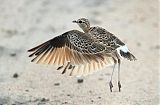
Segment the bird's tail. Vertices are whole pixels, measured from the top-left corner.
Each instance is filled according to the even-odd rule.
[[[132,54],[131,54],[126,45],[122,46],[121,46],[117,48],[117,51],[120,56],[127,59],[131,61],[137,60],[135,56]]]
[[[135,56],[128,51],[129,52],[124,52],[120,50],[120,55],[125,58],[131,61],[137,60]]]

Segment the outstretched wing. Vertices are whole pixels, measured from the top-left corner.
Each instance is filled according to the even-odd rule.
[[[99,59],[103,60],[104,59],[104,55],[105,47],[102,45],[98,43],[94,42],[95,41],[91,39],[88,34],[84,33],[81,32],[76,30],[71,30],[73,31],[69,31],[48,41],[40,45],[29,50],[27,51],[29,52],[33,52],[28,56],[31,57],[35,56],[32,60],[32,62],[43,63],[52,64],[63,65],[67,62],[69,62],[72,64],[76,65],[83,64],[87,62],[88,63],[91,61],[95,61],[96,63]]]
[[[91,27],[89,32],[91,33],[92,37],[93,37],[98,40],[100,44],[101,43],[106,46],[106,51],[107,49],[108,53],[110,53],[116,50],[118,47],[126,45],[124,43],[114,35],[103,28],[99,27]]]
[[[78,65],[72,66],[75,68],[71,68],[66,71],[70,76],[75,76],[73,75],[79,76],[83,76],[94,73],[95,72],[102,70],[105,68],[114,64],[114,61],[112,57],[106,56],[105,55],[103,62],[102,60],[98,60],[98,62],[92,61],[90,63],[86,63],[82,65]]]

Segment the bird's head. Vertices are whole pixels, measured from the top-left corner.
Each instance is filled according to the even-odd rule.
[[[89,20],[85,18],[81,18],[77,20],[72,21],[74,22],[72,23],[77,23],[82,30],[86,33],[89,31],[90,25]]]

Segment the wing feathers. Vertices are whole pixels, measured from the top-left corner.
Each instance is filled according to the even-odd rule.
[[[38,63],[43,62],[43,61],[47,55],[47,54],[50,49],[50,47],[48,48],[47,49],[42,55],[40,58],[41,59],[37,59],[39,60],[35,63]]]
[[[51,58],[51,54],[52,54],[54,48],[51,48],[48,53],[44,61],[47,65],[49,60]]]
[[[62,59],[64,52],[63,53],[63,48],[61,48],[59,52],[59,56],[58,65],[62,65]]]
[[[36,50],[41,48],[42,47],[47,44],[48,40],[47,42],[45,42],[33,48],[28,50],[28,52],[32,52]],[[49,41],[50,41],[50,40],[49,39]]]
[[[61,67],[58,69],[63,69],[62,73],[70,72],[68,73],[71,75],[86,75],[95,71],[101,69],[105,67],[105,65],[109,65],[113,62],[111,61],[110,63],[110,58],[107,58],[105,54],[105,47],[97,42],[93,42],[95,41],[86,33],[83,33],[79,31],[73,30],[72,30],[54,38],[39,45],[27,51],[29,52],[33,52],[28,56],[31,57],[36,57],[31,60],[33,62],[39,63],[54,64],[55,64]],[[69,65],[68,63],[69,61]]]
[[[55,58],[55,55],[57,48],[54,48],[53,52],[52,50],[51,56],[49,60],[49,63],[47,64],[52,64]]]
[[[71,71],[70,76],[74,75],[79,76],[85,75],[84,76],[92,73],[103,69],[108,66],[114,65],[112,64],[114,63],[112,58],[110,57],[105,57],[103,61],[102,60],[98,60],[98,62],[94,61],[89,62],[91,63],[86,63],[81,65],[77,65],[73,71]]]
[[[65,48],[62,48],[62,52],[61,53],[63,54],[61,58],[61,63],[64,64],[65,63],[65,59],[66,53],[65,52]]]
[[[57,64],[58,57],[59,53],[57,52],[59,52],[59,48],[58,47],[55,53],[55,58],[53,64]]]

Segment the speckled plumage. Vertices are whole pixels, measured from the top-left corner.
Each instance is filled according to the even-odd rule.
[[[117,63],[118,61],[118,83],[119,91],[121,90],[120,75],[120,67],[121,59],[124,58],[125,58],[131,61],[136,60],[135,56],[132,54],[130,52],[125,44],[113,34],[109,32],[105,29],[101,27],[90,27],[90,23],[89,23],[88,19],[82,18],[79,19],[74,21],[73,22],[78,24],[84,32],[89,34],[92,38],[93,39],[100,44],[104,45],[105,47],[105,51],[108,56],[108,58],[110,57],[112,58],[114,62],[113,71],[111,77],[110,84],[109,82],[111,93],[112,91],[113,86],[112,81],[112,77],[114,70],[115,66]]]
[[[105,47],[104,45],[97,42],[93,39],[91,37],[88,33],[84,33],[77,30],[73,30],[66,32],[40,45],[29,50],[27,51],[32,52],[29,56],[30,57],[36,56],[35,57],[32,61],[33,62],[41,63],[54,64],[59,66],[58,70],[62,69],[62,73],[70,72],[69,75],[83,75],[83,73],[79,74],[77,68],[82,68],[79,66],[83,66],[84,68],[84,75],[86,75],[85,71],[90,71],[87,73],[90,73],[96,69],[101,69],[97,67],[89,67],[97,63],[102,62],[104,59],[108,59],[106,53]],[[105,64],[108,65],[114,64],[111,62],[113,61],[107,61],[105,60]],[[85,67],[87,63],[88,67],[88,68]],[[91,68],[94,70],[87,70]],[[74,69],[74,73],[73,71]],[[75,72],[76,70],[76,74]]]
[[[97,26],[93,27],[90,27],[90,23],[88,19],[82,18],[78,19],[77,21],[73,21],[73,22],[78,24],[82,29],[84,32],[89,34],[94,40],[100,44],[104,45],[106,50],[107,55],[108,54],[111,54],[112,57],[115,56],[114,58],[116,59],[120,59],[123,58],[119,56],[122,56],[117,51],[118,48],[122,46],[126,46],[125,45],[120,39],[110,32],[109,32],[105,29],[101,27]],[[133,55],[129,53],[129,55],[127,56],[132,56],[133,59],[129,59],[132,60],[136,60],[136,59]],[[132,57],[129,57],[130,58]]]
[[[129,60],[134,60],[136,59],[130,52],[123,42],[120,40],[114,35],[103,28],[99,27],[90,27],[90,23],[89,23],[88,19],[82,18],[72,22],[77,23],[84,32],[83,32],[76,30],[72,30],[64,33],[40,45],[29,50],[27,51],[32,52],[29,56],[30,57],[36,56],[32,59],[32,62],[42,63],[53,64],[58,65],[58,66],[57,70],[61,70],[62,74],[67,73],[65,74],[74,75],[86,75],[96,71],[105,68],[106,66],[113,65],[114,63],[114,68],[117,61],[119,64],[119,72],[120,70],[120,64],[121,58],[126,58]],[[119,92],[121,87],[120,80],[118,80]],[[111,81],[110,86],[111,92],[113,86]],[[111,75],[111,80],[112,82],[112,77]]]

